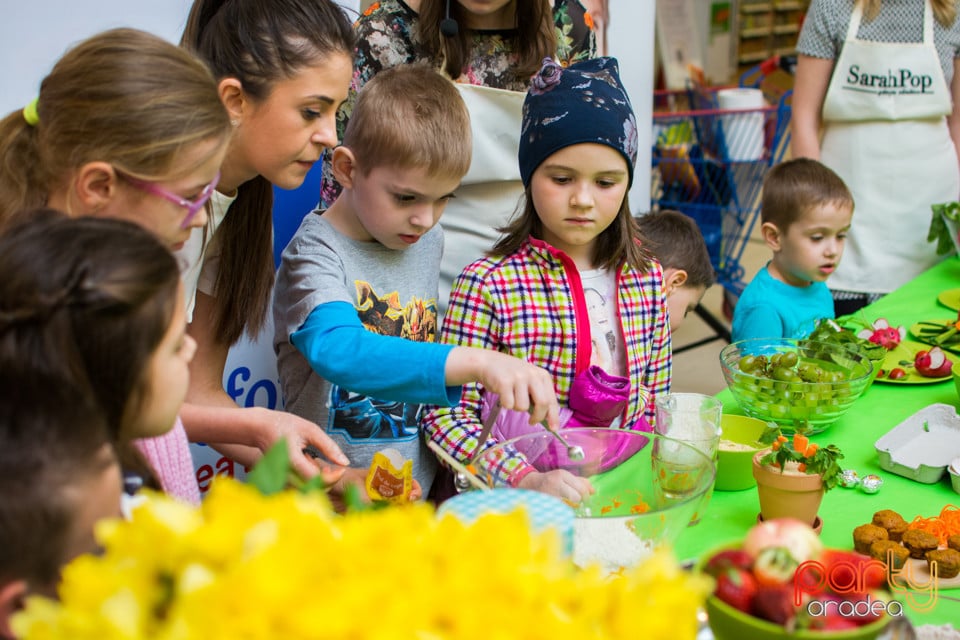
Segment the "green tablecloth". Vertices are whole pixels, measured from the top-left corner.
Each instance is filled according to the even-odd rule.
[[[883,488],[875,495],[838,487],[826,493],[819,513],[824,523],[821,536],[827,546],[847,549],[852,547],[852,530],[857,526],[870,521],[875,511],[887,508],[896,510],[909,521],[918,515],[935,516],[947,504],[960,504],[960,496],[952,490],[948,477],[933,485],[922,484],[880,469],[874,444],[877,439],[915,412],[933,403],[960,404],[960,399],[952,381],[925,385],[899,385],[874,383],[843,417],[823,432],[810,438],[820,445],[837,444],[845,454],[844,468],[854,469],[862,476],[873,472],[884,479]],[[715,491],[698,524],[687,528],[676,541],[675,550],[679,559],[697,558],[717,545],[742,539],[748,529],[756,522],[759,506],[756,488],[739,492]],[[952,317],[956,313],[937,303],[937,295],[944,290],[960,288],[960,259],[951,257],[864,310],[867,320],[886,317],[892,325],[909,327],[917,321]],[[941,597],[932,611],[923,614],[908,611],[908,616],[916,623],[950,623],[960,627],[960,602]],[[743,413],[728,390],[718,394],[727,413]],[[960,598],[960,590],[942,590],[942,596]],[[719,362],[704,362],[703,367],[719,367]]]

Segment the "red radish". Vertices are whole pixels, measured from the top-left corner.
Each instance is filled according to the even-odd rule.
[[[904,369],[898,367],[891,370],[888,375],[888,379],[895,380],[905,377],[906,373]]]
[[[925,377],[943,377],[950,374],[952,367],[952,361],[948,360],[940,347],[933,347],[929,351],[923,350],[917,352],[914,361],[914,365],[918,373]]]

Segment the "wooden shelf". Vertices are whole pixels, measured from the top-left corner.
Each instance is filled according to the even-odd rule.
[[[773,9],[773,5],[770,3],[743,3],[740,8],[741,13],[767,13]]]
[[[757,27],[755,28],[751,28],[741,29],[739,34],[741,39],[745,38],[768,37],[772,32],[771,27]]]
[[[751,63],[760,62],[770,57],[769,52],[766,50],[760,52],[748,53],[743,53],[738,56],[738,61],[741,63]]]
[[[800,24],[811,0],[775,0],[755,2],[740,1],[736,15],[738,19],[736,24],[737,40],[737,60],[741,66],[758,63],[777,55],[787,55],[795,53],[796,40],[800,31]]]

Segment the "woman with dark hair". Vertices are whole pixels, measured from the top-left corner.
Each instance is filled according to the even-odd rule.
[[[265,323],[274,277],[272,233],[272,185],[288,190],[298,188],[325,148],[337,145],[336,111],[346,97],[351,74],[354,34],[342,9],[330,0],[195,0],[180,44],[207,62],[217,80],[220,97],[235,130],[221,169],[221,179],[211,200],[207,227],[195,231],[179,255],[187,265],[184,275],[191,333],[199,347],[191,368],[191,388],[181,416],[191,440],[209,443],[236,461],[249,466],[280,437],[285,437],[294,467],[305,477],[317,474],[317,466],[304,453],[305,448],[317,449],[333,462],[347,465],[347,459],[317,425],[289,413],[257,407],[239,408],[223,388],[222,377],[229,348],[245,334],[256,336]]]

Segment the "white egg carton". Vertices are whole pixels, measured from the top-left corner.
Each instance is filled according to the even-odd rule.
[[[876,441],[875,445],[881,468],[922,483],[933,484],[940,480],[953,460],[960,455],[960,416],[952,404],[936,403],[924,408],[909,417]]]

